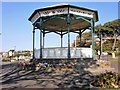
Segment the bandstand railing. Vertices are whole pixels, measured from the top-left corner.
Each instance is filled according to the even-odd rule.
[[[62,58],[60,59],[64,58],[65,59],[66,58],[67,60],[68,56],[67,58],[68,54],[67,56],[68,52],[68,48],[66,47],[62,47],[64,48],[46,48],[42,49],[42,58],[45,59],[57,59]],[[92,58],[92,49],[90,48],[84,47],[80,47],[82,48],[76,47],[78,48],[70,48],[71,58]],[[40,49],[36,49],[35,52],[35,58],[38,59],[40,58]]]

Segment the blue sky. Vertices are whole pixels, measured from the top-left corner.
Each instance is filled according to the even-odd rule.
[[[7,51],[16,47],[16,50],[32,50],[32,25],[28,20],[29,17],[35,9],[41,8],[43,7],[52,5],[61,3],[68,3],[65,2],[3,2],[2,5],[2,49],[0,50],[5,51]],[[82,7],[84,7],[92,9],[98,10],[99,17],[99,21],[95,24],[102,24],[106,22],[111,21],[118,18],[118,4],[117,2],[67,2],[70,4],[76,5]],[[53,33],[49,33],[51,34],[47,34],[45,38],[45,47],[60,47],[60,36]],[[37,29],[36,34],[36,48],[39,48],[39,32]],[[67,35],[66,35],[62,38],[64,38],[63,43],[64,46],[67,46]],[[71,44],[75,38],[77,34],[71,34]]]

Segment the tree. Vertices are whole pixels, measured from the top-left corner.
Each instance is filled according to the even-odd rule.
[[[103,27],[100,23],[100,25],[97,25],[95,28],[95,32],[96,34],[100,39],[100,35],[103,35],[101,36],[106,37],[111,36],[112,33],[113,35],[113,30],[111,28],[107,27],[106,28],[103,24]]]
[[[99,50],[101,44],[103,48],[103,50],[115,50],[115,48],[119,48],[120,39],[116,39],[120,36],[120,19],[115,19],[117,20],[114,20],[110,22],[106,22],[105,24],[101,25],[102,24],[95,26],[95,33],[100,40],[102,41],[102,37],[103,39],[103,44],[102,42],[98,44],[97,42],[96,46],[96,50]],[[83,46],[87,45],[87,46],[91,45],[91,42],[84,42],[86,43],[83,42],[84,40],[88,41],[92,40],[91,32],[84,32],[83,34],[82,32],[82,44]],[[78,34],[77,38],[78,40],[76,42],[77,46],[80,46],[80,39],[79,41],[80,38]],[[75,40],[73,43],[73,46],[75,46]]]
[[[90,32],[86,32],[82,33],[81,39],[82,37],[81,42],[81,46],[85,46],[89,47],[92,43],[91,39],[92,41],[92,37],[91,30]],[[76,43],[76,46],[79,47],[80,47],[80,36],[78,34],[77,39],[78,40],[76,40],[72,43],[72,47],[75,47],[75,43]]]
[[[115,50],[117,39],[117,38],[120,34],[120,19],[116,19],[116,20],[109,22],[106,23],[102,25],[97,25],[95,28],[95,32],[99,39],[100,37],[100,40],[103,36],[103,38],[107,37],[111,37],[111,40],[114,39],[114,42],[110,41],[109,41],[110,46],[111,45],[110,43],[113,43],[112,48],[112,50]],[[107,43],[104,44],[107,46]],[[110,48],[110,47],[109,45],[109,50]]]
[[[108,22],[104,24],[104,27],[106,27],[110,29],[112,29],[112,32],[114,33],[111,34],[114,39],[114,41],[113,45],[112,50],[115,50],[115,47],[117,38],[120,34],[120,19],[118,19],[111,22]]]

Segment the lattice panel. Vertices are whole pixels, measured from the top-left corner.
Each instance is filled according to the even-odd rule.
[[[40,16],[39,12],[38,14],[37,12],[31,20],[31,21],[33,24],[36,20],[37,22],[37,20]]]
[[[43,11],[39,11],[39,12],[41,15],[41,17],[48,16],[56,15],[63,14],[67,14],[68,10],[68,8],[59,8],[61,9],[56,9]]]
[[[69,12],[73,14],[82,16],[86,17],[93,18],[94,13],[90,11],[83,10],[74,8],[70,8],[70,11]]]

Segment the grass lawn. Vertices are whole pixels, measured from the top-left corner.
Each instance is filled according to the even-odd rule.
[[[120,59],[116,58],[115,59],[111,59],[110,61],[111,63],[111,67],[114,68],[115,68],[115,69],[119,74],[120,72]]]
[[[114,62],[120,62],[120,58],[113,58],[109,61]]]

